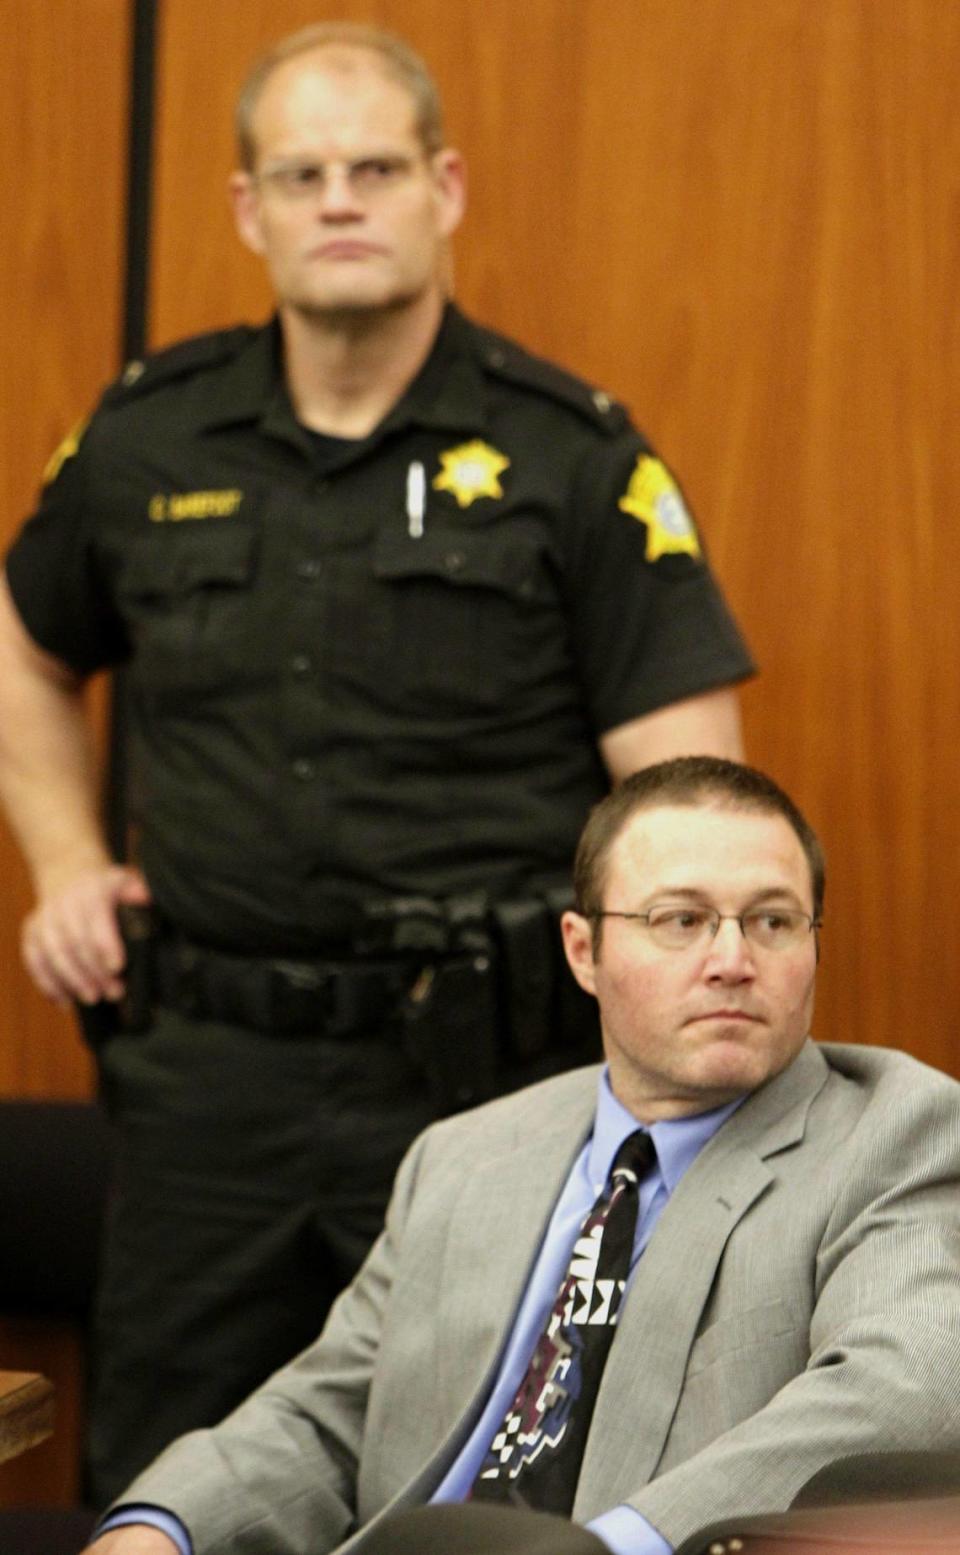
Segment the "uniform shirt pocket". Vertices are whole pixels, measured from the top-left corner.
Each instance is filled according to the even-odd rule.
[[[117,594],[133,646],[130,681],[152,691],[202,692],[212,690],[242,675],[255,625],[251,618],[251,586],[255,568],[257,536],[252,526],[232,520],[213,520],[139,537],[123,551],[118,574]]]
[[[377,648],[389,676],[407,701],[438,710],[464,710],[496,707],[524,681],[541,673],[557,650],[557,605],[539,539],[534,532],[503,534],[484,531],[435,530],[415,539],[393,529],[380,533],[374,551],[373,568],[379,596]]]

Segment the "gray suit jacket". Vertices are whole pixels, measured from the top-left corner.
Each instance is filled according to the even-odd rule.
[[[636,1270],[603,1379],[577,1491],[573,1517],[582,1522],[623,1501],[635,1507],[675,1546],[718,1519],[785,1511],[814,1475],[850,1456],[960,1447],[960,1085],[899,1053],[808,1043],[788,1069],[745,1102],[706,1147],[676,1189]],[[170,1507],[190,1529],[199,1555],[324,1555],[342,1544],[361,1555],[367,1525],[386,1508],[426,1501],[464,1442],[485,1397],[560,1187],[592,1124],[597,1070],[566,1075],[435,1126],[417,1140],[398,1176],[386,1228],[353,1286],[338,1300],[320,1340],[270,1380],[217,1429],[181,1438],[123,1497]]]

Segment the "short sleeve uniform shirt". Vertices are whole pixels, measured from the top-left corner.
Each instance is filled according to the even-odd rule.
[[[14,600],[33,639],[80,673],[123,663],[129,692],[133,781],[142,862],[159,905],[187,932],[250,948],[304,948],[343,932],[358,904],[391,895],[447,896],[480,889],[502,898],[563,881],[587,809],[608,787],[595,744],[602,732],[674,701],[744,677],[752,667],[673,480],[618,405],[505,339],[476,327],[451,306],[426,366],[375,433],[357,444],[329,445],[296,424],[283,384],[278,326],[232,330],[176,345],[113,387],[46,487],[40,507],[13,544],[6,566]]]

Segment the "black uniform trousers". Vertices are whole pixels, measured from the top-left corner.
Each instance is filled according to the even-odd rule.
[[[328,1039],[322,1033],[280,1038],[160,1009],[147,1032],[114,1036],[99,1050],[103,1095],[118,1134],[117,1175],[105,1232],[94,1334],[87,1465],[88,1495],[98,1508],[117,1496],[166,1444],[187,1430],[214,1424],[272,1372],[318,1336],[333,1298],[355,1273],[380,1229],[394,1175],[407,1145],[433,1116],[422,1079],[392,1032]]]

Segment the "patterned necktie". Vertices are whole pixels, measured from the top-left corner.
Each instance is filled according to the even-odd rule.
[[[586,1440],[630,1265],[638,1211],[638,1183],[655,1158],[651,1136],[640,1129],[627,1137],[616,1155],[607,1185],[582,1225],[564,1279],[517,1392],[480,1467],[469,1499],[512,1503],[570,1516]]]

